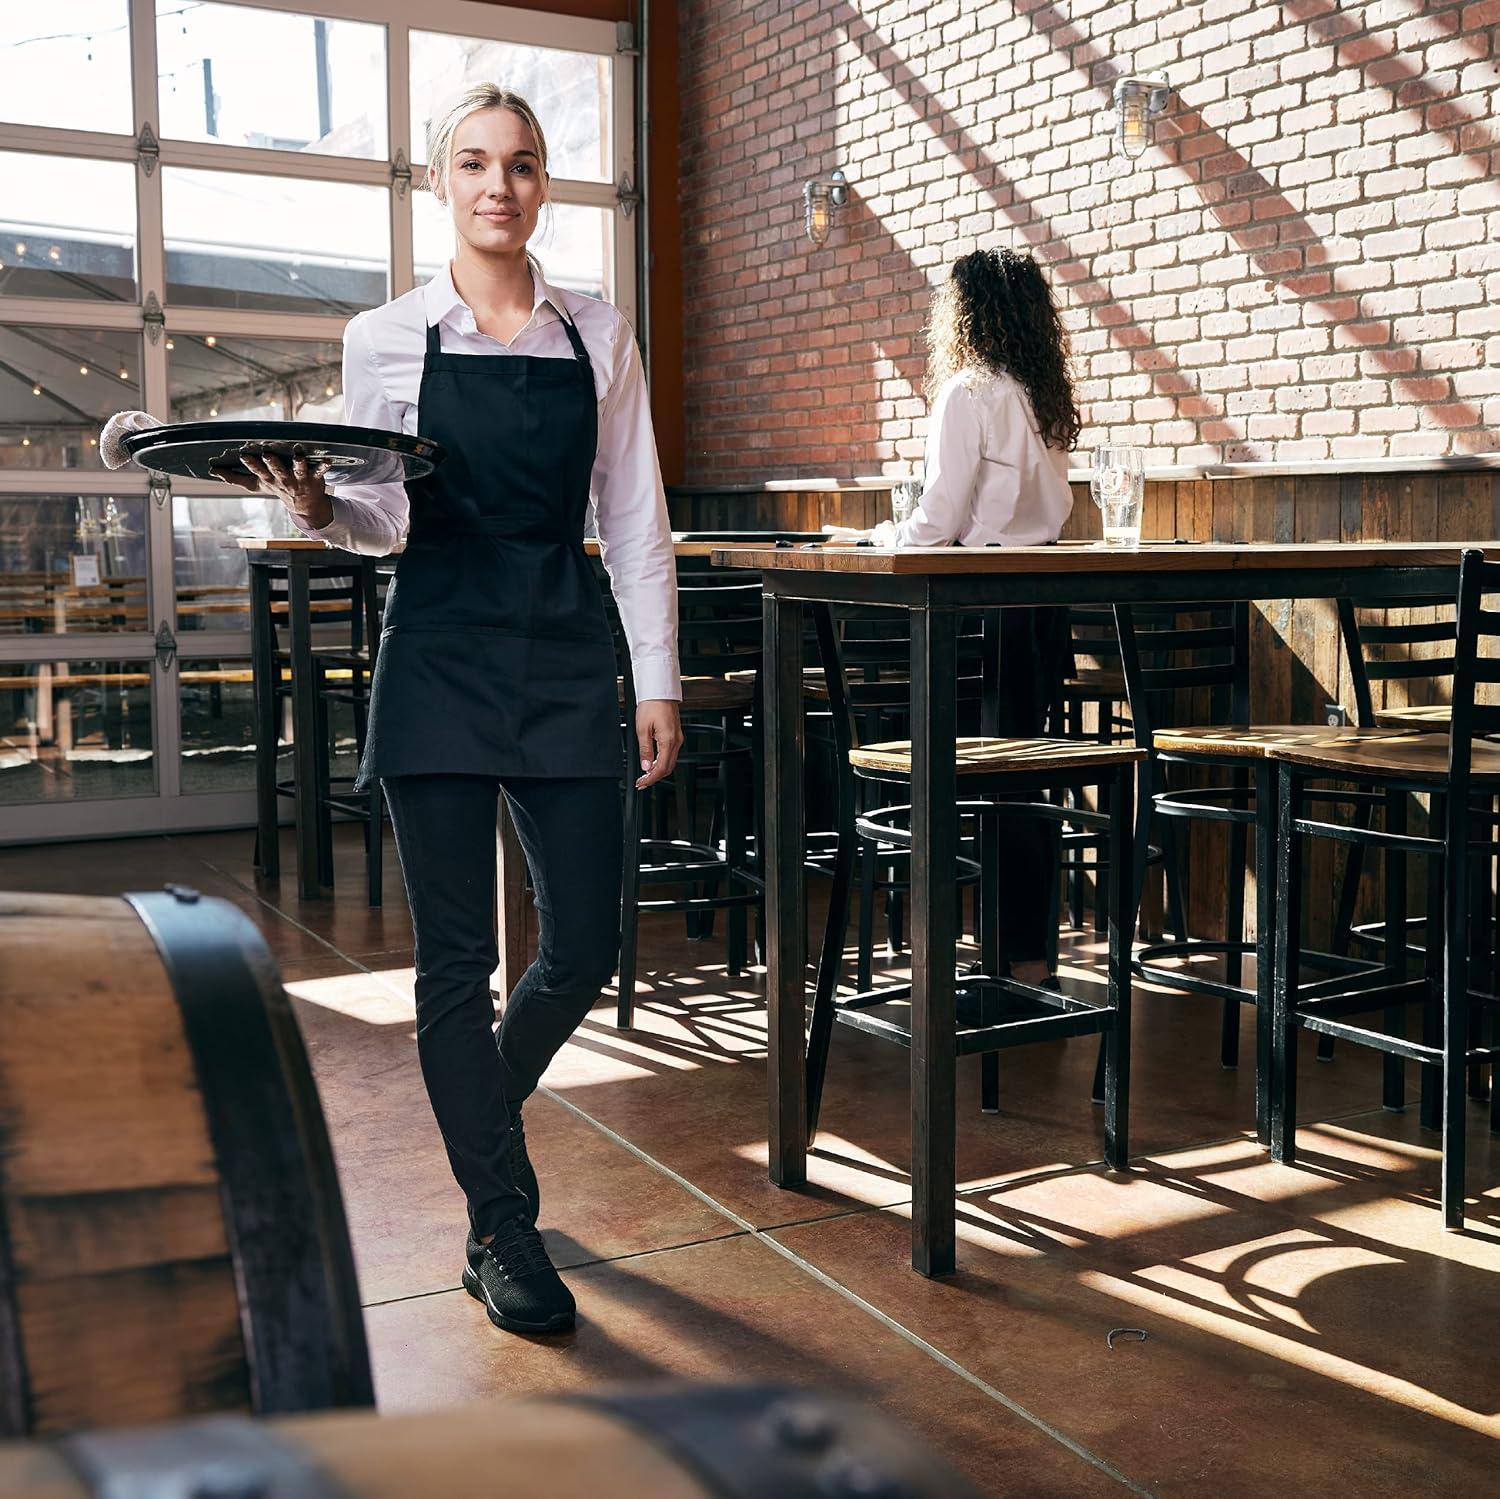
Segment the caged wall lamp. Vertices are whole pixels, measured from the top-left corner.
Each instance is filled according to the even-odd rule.
[[[806,234],[814,246],[820,246],[827,240],[836,210],[843,207],[849,201],[847,180],[842,170],[835,169],[827,179],[811,179],[804,184],[803,191]]]
[[[1130,159],[1138,158],[1150,142],[1151,131],[1150,120],[1164,110],[1170,86],[1162,75],[1123,76],[1115,82],[1113,96],[1116,114],[1115,147],[1118,154]]]

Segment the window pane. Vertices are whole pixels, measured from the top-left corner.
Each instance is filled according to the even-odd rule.
[[[387,158],[385,30],[382,26],[222,4],[184,4],[182,0],[157,0],[158,86],[163,137],[217,142],[223,144],[374,159]]]
[[[168,301],[183,305],[347,314],[382,303],[387,295],[389,264],[388,191],[383,188],[165,167],[162,174]]]
[[[168,342],[169,399],[172,421],[231,420],[293,420],[339,422],[343,415],[340,343],[221,335],[210,345],[206,336],[177,333]]]
[[[0,495],[0,635],[33,634],[71,634],[146,630],[146,497],[138,496]]]
[[[413,159],[425,159],[427,120],[439,117],[454,98],[472,84],[498,80],[530,102],[546,136],[550,175],[592,181],[612,181],[610,62],[606,56],[414,30],[410,34],[411,78],[411,138]]]
[[[224,496],[173,495],[174,577],[179,633],[200,630],[248,630],[248,571],[244,553],[236,544],[237,538],[296,535],[281,502],[273,497],[251,494],[225,487]]]
[[[185,794],[253,789],[255,785],[255,742],[253,687],[249,659],[180,661],[179,682],[182,733],[181,786]],[[290,745],[284,747],[285,762],[278,767],[279,778],[291,775]]]
[[[0,118],[13,123],[121,134],[133,134],[127,0],[68,0],[65,4],[27,5],[16,2],[0,7]]]
[[[607,299],[613,296],[613,241],[615,210],[570,204],[552,204],[543,207],[537,231],[529,245],[550,281],[560,287]],[[454,234],[447,209],[426,190],[412,194],[415,278],[419,284],[429,279],[451,258]]]
[[[0,324],[0,419],[0,468],[101,468],[97,439],[103,423],[115,412],[141,407],[141,337],[133,332]]]
[[[0,664],[0,804],[110,798],[152,794],[155,789],[151,703],[152,685],[150,661],[108,661]]]
[[[0,179],[6,186],[0,201],[0,295],[121,301],[135,301],[135,166],[125,162],[101,162],[72,157],[0,152]]]

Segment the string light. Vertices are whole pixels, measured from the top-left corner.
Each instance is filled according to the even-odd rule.
[[[205,340],[206,345],[209,347],[215,347],[217,342],[216,336],[212,335],[208,335]]]
[[[165,346],[167,351],[173,351],[175,348],[175,344],[173,340],[169,338],[166,342]]]
[[[87,445],[90,447],[97,447],[97,439],[93,437],[87,438]]]
[[[15,247],[17,256],[22,258],[26,253],[27,247],[25,242],[17,242]]]
[[[81,364],[79,367],[79,374],[86,377],[89,373],[89,367],[85,364]]]
[[[219,413],[219,408],[216,402],[210,405],[208,414],[212,418],[218,417]]]
[[[60,261],[61,256],[60,247],[54,246],[49,249],[49,258],[54,262]]]
[[[31,446],[31,439],[28,437],[23,437],[22,442],[22,447],[27,447]]]
[[[123,364],[118,371],[118,378],[123,381],[129,381],[129,371]]]
[[[35,396],[40,396],[43,394],[42,387],[38,384],[34,384],[32,388],[32,394]]]
[[[332,398],[335,394],[335,389],[332,383],[330,383],[325,386],[324,397]]]

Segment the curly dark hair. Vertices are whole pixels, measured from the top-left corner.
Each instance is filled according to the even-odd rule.
[[[926,386],[931,400],[952,375],[964,369],[977,368],[1011,374],[1026,390],[1045,445],[1065,452],[1075,446],[1082,426],[1068,365],[1069,345],[1050,287],[1034,257],[1007,249],[974,251],[956,261],[949,279],[934,294],[927,330],[929,358]]]

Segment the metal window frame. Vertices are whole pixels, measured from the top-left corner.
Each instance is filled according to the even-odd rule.
[[[142,408],[164,416],[169,412],[166,337],[150,337],[144,309],[154,293],[171,332],[235,334],[340,342],[346,319],[311,313],[269,313],[172,306],[166,298],[162,168],[181,167],[382,187],[389,193],[389,295],[398,296],[414,286],[412,199],[426,166],[415,159],[410,133],[410,31],[441,32],[606,56],[610,61],[613,183],[551,178],[554,203],[619,209],[624,180],[637,185],[636,54],[612,23],[458,0],[425,0],[417,16],[406,0],[214,0],[219,4],[383,25],[386,34],[387,160],[376,160],[179,140],[160,135],[157,91],[156,0],[128,0],[133,127],[130,135],[0,122],[0,150],[135,164],[137,300],[123,303],[0,297],[0,324],[130,330],[141,335]],[[176,672],[157,668],[151,675],[155,794],[128,798],[0,806],[0,845],[245,824],[254,819],[254,793],[183,793],[181,789],[181,714]],[[190,483],[147,505],[147,630],[116,634],[0,637],[0,664],[105,659],[154,664],[156,629],[177,627],[171,499],[218,492]],[[117,471],[28,469],[0,472],[0,485],[7,493],[68,496],[92,494],[151,495],[149,476],[133,469]],[[614,219],[611,298],[633,326],[636,320],[639,212]],[[246,632],[196,631],[177,637],[177,662],[249,655]],[[147,128],[156,142],[149,168],[141,165],[140,140]],[[411,186],[397,186],[398,163],[410,168]]]

